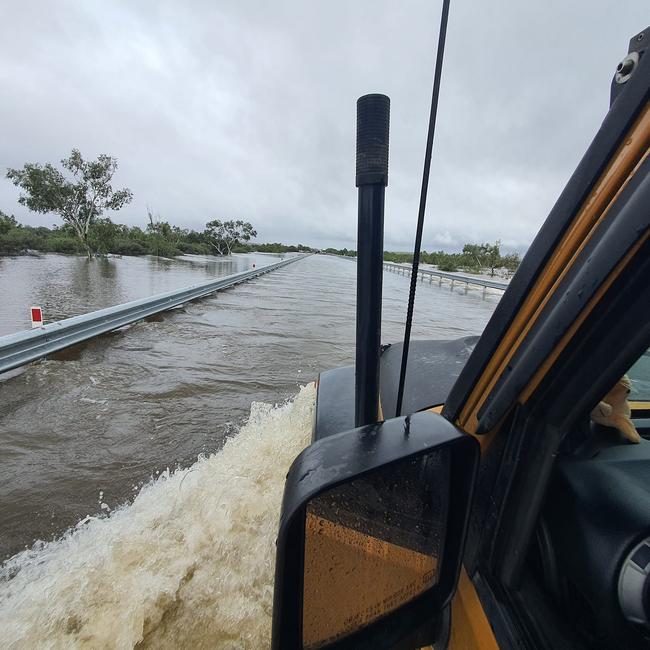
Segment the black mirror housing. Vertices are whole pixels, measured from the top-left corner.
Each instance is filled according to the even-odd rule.
[[[277,650],[308,648],[394,648],[418,630],[425,630],[423,642],[432,643],[436,619],[452,599],[458,580],[479,456],[479,445],[473,437],[466,435],[439,414],[425,412],[372,424],[325,438],[310,445],[296,458],[287,475],[277,545],[272,647]]]

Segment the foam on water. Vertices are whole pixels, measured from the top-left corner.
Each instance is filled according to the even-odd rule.
[[[284,479],[291,461],[309,441],[316,392],[313,383],[302,388],[293,401],[281,406],[253,403],[248,423],[215,454],[198,460],[191,468],[162,474],[155,482],[143,488],[133,502],[103,518],[88,517],[59,541],[41,544],[10,559],[3,565],[0,577],[0,646],[14,648],[179,648],[267,648],[270,640],[275,544]]]

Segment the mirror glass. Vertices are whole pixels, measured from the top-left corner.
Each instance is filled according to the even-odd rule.
[[[303,646],[308,649],[319,648],[357,631],[386,614],[398,608],[434,586],[438,577],[437,568],[441,562],[448,512],[450,477],[450,452],[444,448],[417,457],[399,461],[329,490],[310,501],[306,508],[303,601]]]

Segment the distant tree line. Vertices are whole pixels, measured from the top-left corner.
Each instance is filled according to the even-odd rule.
[[[86,243],[82,242],[70,224],[51,227],[21,225],[14,217],[0,211],[0,253],[14,255],[30,250],[71,254],[87,254],[86,244],[95,254],[150,255],[169,257],[185,254],[225,254],[224,243],[215,243],[215,230],[214,225],[201,232],[172,225],[154,217],[152,211],[148,212],[149,222],[145,228],[114,223],[108,218],[96,219],[89,229]],[[490,272],[493,276],[497,269],[503,268],[514,273],[520,262],[520,256],[516,253],[502,255],[500,251],[500,241],[493,244],[465,244],[461,253],[450,253],[442,251],[429,253],[423,250],[420,262],[435,265],[442,271]],[[239,253],[250,252],[282,253],[293,252],[318,252],[313,248],[302,244],[288,245],[281,243],[254,243],[237,239],[229,242],[231,252]],[[412,253],[384,251],[384,260],[399,263],[412,263]],[[355,258],[357,254],[355,250],[328,248],[322,252]]]
[[[349,257],[356,257],[357,255],[356,250],[350,250],[346,248],[340,249],[330,248],[326,248],[323,252],[331,254]]]
[[[94,254],[151,255],[170,257],[185,254],[214,255],[219,253],[205,232],[173,226],[166,221],[156,220],[152,221],[144,228],[115,223],[107,218],[96,219],[89,229],[86,243],[82,242],[70,224],[50,227],[21,225],[15,218],[0,211],[0,254],[18,255],[29,250],[70,254],[87,254],[86,244]],[[270,253],[313,252],[312,248],[301,244],[289,245],[278,243],[254,243],[243,241],[230,242],[230,252],[266,252]]]
[[[514,272],[519,266],[521,259],[518,253],[501,254],[501,243],[498,239],[496,242],[479,244],[469,243],[465,244],[461,252],[455,253],[450,253],[443,251],[432,252],[422,251],[420,257],[420,262],[437,266],[439,270],[450,272],[463,271],[477,273],[485,271],[494,276],[497,269],[505,269],[509,272]],[[396,263],[413,263],[413,253],[384,251],[384,260]],[[356,250],[327,248],[324,252],[343,256],[356,257]]]
[[[234,252],[260,251],[273,253],[296,252],[315,252],[309,247],[301,244],[290,246],[278,243],[268,244],[251,244],[257,233],[252,224],[242,220],[209,220],[203,231],[180,228],[156,217],[151,209],[147,209],[148,222],[145,228],[115,223],[103,214],[107,211],[117,211],[132,200],[132,193],[128,188],[114,189],[111,182],[118,165],[116,158],[103,154],[93,161],[85,161],[78,149],[73,149],[69,157],[60,160],[63,171],[50,164],[27,163],[20,169],[9,168],[5,176],[22,191],[18,202],[36,213],[59,215],[63,222],[63,226],[33,227],[19,224],[14,217],[0,211],[0,253],[15,254],[30,250],[87,255],[89,259],[95,254],[153,255],[171,257],[182,254],[206,254],[229,255]],[[436,265],[440,270],[480,272],[487,270],[492,276],[499,267],[514,272],[521,261],[517,253],[501,255],[499,242],[480,244],[466,243],[461,253],[421,252],[421,262]],[[387,261],[412,263],[412,254],[386,251],[383,257]],[[355,250],[327,248],[325,252],[356,258]]]

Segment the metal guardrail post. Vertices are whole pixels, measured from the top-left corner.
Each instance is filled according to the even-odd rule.
[[[491,288],[505,291],[509,285],[507,282],[502,282],[494,280],[487,280],[480,278],[474,278],[470,276],[448,272],[434,270],[432,269],[419,269],[419,272],[430,277],[435,277],[439,279],[439,287],[443,279],[449,280],[453,283],[458,282],[463,282],[467,285],[471,285],[486,288]],[[408,268],[400,264],[396,264],[391,262],[384,262],[384,268],[390,271],[393,271],[399,274],[405,275],[410,272]]]

